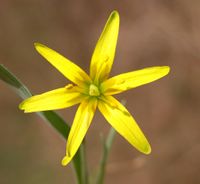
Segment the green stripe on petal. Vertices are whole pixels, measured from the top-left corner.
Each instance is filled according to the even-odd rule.
[[[91,60],[90,71],[90,75],[91,77],[97,84],[100,80],[100,82],[104,80],[108,77],[109,74],[113,63],[117,41],[119,28],[119,15],[117,11],[113,11],[110,16],[99,39],[97,43]]]
[[[82,85],[83,83],[88,82],[88,84],[91,80],[89,76],[78,66],[58,53],[55,51],[39,43],[36,43],[34,44],[37,51],[45,58],[56,68],[67,78],[73,82],[78,85]]]
[[[97,99],[93,98],[95,99],[88,99],[82,102],[79,107],[76,113],[75,118],[70,131],[67,142],[66,149],[66,156],[63,158],[62,163],[63,166],[67,165],[73,157],[77,151],[80,145],[83,140],[88,129],[90,125],[97,107]]]
[[[130,89],[133,88],[152,82],[159,79],[163,77],[169,73],[170,69],[168,66],[158,66],[156,67],[151,67],[135,71],[122,74],[110,78],[101,84],[102,93],[104,93],[104,95],[110,95],[117,94]]]
[[[43,111],[60,109],[72,106],[81,102],[84,98],[84,96],[79,92],[78,92],[74,89],[72,89],[76,87],[71,87],[69,88],[66,87],[57,89],[38,95],[36,95],[27,99],[22,102],[19,106],[20,109],[25,111],[26,113],[30,112],[34,112]]]
[[[100,111],[115,130],[120,134],[132,145],[141,152],[145,154],[149,154],[151,152],[151,148],[150,145],[142,132],[136,122],[126,108],[112,96],[108,96],[98,102],[98,107]]]

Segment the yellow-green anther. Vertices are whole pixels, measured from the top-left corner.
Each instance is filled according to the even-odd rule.
[[[89,95],[92,96],[99,96],[100,94],[98,87],[93,84],[90,84],[89,89]]]

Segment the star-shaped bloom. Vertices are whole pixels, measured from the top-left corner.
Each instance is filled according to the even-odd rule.
[[[77,111],[67,140],[66,151],[66,155],[62,161],[62,165],[67,165],[74,156],[83,140],[90,125],[97,107],[105,118],[114,128],[123,137],[133,146],[141,152],[148,155],[151,151],[150,145],[134,119],[126,108],[116,99],[112,95],[152,82],[168,74],[169,70],[169,66],[161,66],[151,67],[118,75],[110,78],[108,78],[111,70],[115,54],[119,28],[119,12],[113,11],[110,16],[99,39],[92,55],[90,67],[90,74],[85,73],[81,68],[55,51],[39,43],[35,43],[35,49],[67,78],[72,82],[64,87],[60,88],[38,95],[28,98],[21,103],[19,107],[26,112],[32,112],[52,110],[66,108],[80,103]]]

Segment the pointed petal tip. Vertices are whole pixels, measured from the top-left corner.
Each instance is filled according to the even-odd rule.
[[[141,146],[135,148],[138,148],[139,151],[146,155],[149,155],[151,152],[152,151],[151,146],[147,139],[146,140],[146,136],[143,140],[141,140],[140,144]]]
[[[24,106],[20,104],[19,106],[18,106],[20,110],[24,111],[24,113],[31,113],[33,111],[29,111],[31,110],[25,108]]]
[[[119,17],[119,14],[117,10],[113,10],[115,11],[112,11],[111,16],[115,17]]]
[[[118,11],[115,10],[111,13],[110,18],[112,20],[114,20],[119,22],[119,18],[120,19]]]
[[[62,166],[65,166],[70,162],[71,158],[67,156],[65,156],[62,160],[61,162]]]
[[[132,144],[132,146],[134,146],[137,150],[146,155],[149,155],[150,154],[152,150],[151,151],[151,147],[149,143],[146,139],[146,137],[143,141],[142,139],[141,142],[139,144],[135,145]]]
[[[170,71],[170,67],[168,66],[162,66],[169,72]]]
[[[35,111],[33,111],[28,107],[26,102],[28,101],[25,100],[21,102],[18,107],[19,107],[20,110],[24,111],[24,113],[31,113]]]
[[[158,68],[158,72],[162,75],[160,75],[161,77],[159,78],[161,78],[165,76],[170,72],[170,67],[168,66],[159,66]]]
[[[18,107],[20,110],[23,110],[23,103],[20,103]]]
[[[148,144],[143,151],[144,154],[149,155],[150,154],[152,150],[151,151],[151,146]]]
[[[36,47],[41,44],[38,42],[34,42],[34,46]]]
[[[162,69],[166,76],[170,71],[170,67],[168,66],[163,66],[161,67]]]
[[[46,47],[46,46],[38,42],[34,42],[34,46],[36,49],[37,50],[42,47]]]
[[[19,104],[18,108],[21,110],[25,110],[24,105],[24,101],[23,101]]]
[[[18,107],[19,107],[19,109],[24,111],[24,113],[29,113],[33,111],[29,111],[31,110],[27,108],[26,105],[26,100],[25,100],[21,102]]]

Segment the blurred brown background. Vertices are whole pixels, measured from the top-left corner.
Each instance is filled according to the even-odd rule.
[[[111,76],[117,74],[156,65],[169,65],[171,69],[170,75],[158,81],[129,91],[117,96],[117,99],[127,99],[127,107],[147,136],[153,148],[151,156],[144,156],[129,145],[124,139],[117,135],[109,158],[109,162],[107,167],[106,184],[119,184],[123,183],[130,184],[200,184],[199,172],[200,168],[200,86],[199,82],[200,76],[200,1],[196,0],[123,0],[100,1],[38,0],[0,0],[0,61],[21,79],[35,95],[52,89],[66,85],[68,81],[37,53],[33,46],[34,41],[40,42],[58,51],[88,71],[91,55],[97,40],[111,11],[115,9],[119,11],[121,20],[119,39],[116,56]],[[25,114],[17,108],[21,100],[4,83],[0,81],[0,184],[37,184],[74,183],[73,174],[70,166],[62,167],[60,162],[65,152],[65,142],[53,130],[34,114]],[[102,131],[105,136],[110,127],[98,111],[87,135],[87,144],[89,164],[89,168],[94,174],[100,157],[101,150],[100,135]],[[68,122],[72,122],[77,106],[59,111]]]

